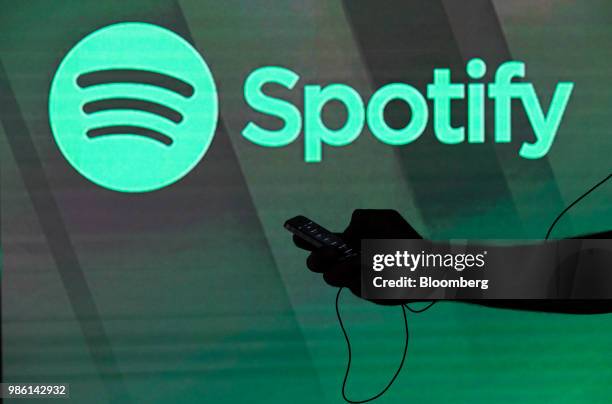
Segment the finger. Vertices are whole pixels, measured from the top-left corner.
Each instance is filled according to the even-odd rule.
[[[365,299],[377,305],[389,307],[390,306],[399,306],[407,303],[410,301],[399,299]],[[360,298],[364,298],[361,293],[360,285],[356,286],[350,287],[350,291],[357,297]]]
[[[307,259],[307,266],[312,272],[322,273],[327,271],[334,265],[339,261],[340,255],[334,249],[327,247],[322,247],[312,252]]]
[[[339,262],[333,265],[331,269],[323,274],[325,282],[334,287],[347,287],[352,290],[355,289],[360,290],[360,277],[359,264],[358,260],[352,259]]]
[[[306,251],[311,251],[315,250],[316,247],[299,236],[293,235],[293,241],[296,246],[301,249],[308,250]]]
[[[383,306],[398,306],[406,303],[405,302],[404,300],[392,299],[369,299],[367,300],[375,304]],[[351,292],[355,293],[354,291]]]

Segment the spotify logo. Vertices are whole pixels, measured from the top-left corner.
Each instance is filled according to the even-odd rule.
[[[169,30],[155,25],[143,23],[119,23],[102,28],[88,35],[75,45],[62,60],[52,81],[49,99],[49,119],[54,138],[66,159],[83,176],[102,187],[121,192],[147,192],[170,185],[183,177],[198,164],[206,152],[213,138],[218,118],[218,104],[216,87],[210,70],[200,55],[186,40]]]
[[[78,42],[62,60],[52,81],[49,102],[50,125],[59,148],[71,165],[86,178],[102,187],[121,192],[148,192],[170,185],[183,177],[199,163],[209,147],[215,132],[218,116],[218,101],[216,87],[209,68],[201,56],[186,40],[167,29],[147,23],[119,23],[99,29]],[[280,129],[270,129],[247,121],[241,132],[244,139],[266,148],[287,146],[302,137],[305,163],[322,163],[324,147],[349,147],[368,127],[370,134],[388,146],[406,146],[423,136],[430,121],[434,137],[443,145],[495,143],[502,144],[512,143],[512,114],[521,105],[531,125],[532,138],[522,141],[518,156],[525,159],[540,159],[549,152],[555,140],[574,88],[574,82],[558,82],[546,108],[541,102],[534,84],[526,81],[526,65],[519,61],[507,61],[496,67],[492,82],[484,82],[489,68],[484,60],[475,57],[465,64],[469,83],[453,82],[450,68],[435,68],[425,94],[406,82],[387,83],[366,98],[349,85],[342,83],[300,85],[301,78],[298,73],[281,66],[263,66],[251,71],[244,80],[243,94],[246,105],[261,114],[273,116],[284,122]],[[393,128],[385,120],[384,108],[393,100],[405,103],[411,110],[409,123],[403,128]],[[327,104],[334,101],[343,104],[347,112],[343,126],[337,129],[327,127],[321,114]],[[266,86],[279,86],[288,91],[302,91],[303,109],[287,101],[266,94]],[[453,109],[458,102],[467,106],[467,123],[463,126],[453,125]],[[494,130],[486,132],[485,118],[494,118]],[[492,104],[493,116],[485,114],[487,104]]]

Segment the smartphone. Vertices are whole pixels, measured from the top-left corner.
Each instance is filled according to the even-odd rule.
[[[329,247],[337,251],[344,259],[356,256],[358,253],[355,248],[347,243],[341,238],[313,221],[303,216],[296,216],[286,221],[284,227],[296,236],[315,247],[313,248]]]

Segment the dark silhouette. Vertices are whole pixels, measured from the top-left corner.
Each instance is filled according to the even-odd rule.
[[[337,235],[350,245],[359,246],[361,239],[420,239],[423,237],[395,210],[372,210],[358,209],[353,212],[350,223],[346,229]],[[335,250],[325,247],[316,249],[301,239],[294,236],[294,241],[297,246],[311,252],[307,259],[307,267],[314,272],[322,274],[325,282],[334,287],[345,287],[351,290],[356,296],[361,297],[360,282],[360,265],[359,256],[344,260],[339,260],[339,255]],[[612,300],[462,300],[462,302],[497,308],[546,312],[576,314],[599,314],[612,312]],[[612,230],[601,233],[585,235],[575,238],[606,239],[612,239]],[[390,305],[400,305],[412,302],[404,300],[372,300],[375,304]],[[612,261],[609,267],[612,271]]]

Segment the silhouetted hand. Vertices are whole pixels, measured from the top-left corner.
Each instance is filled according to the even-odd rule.
[[[344,232],[338,234],[348,245],[358,249],[362,239],[421,239],[421,235],[395,210],[380,210],[358,209],[353,212],[350,223]],[[342,261],[340,255],[335,250],[325,247],[317,249],[297,236],[293,236],[294,241],[297,246],[311,252],[307,260],[307,267],[314,272],[323,274],[323,278],[329,285],[337,287],[347,287],[357,296],[361,297],[360,278],[360,257],[356,256]],[[375,303],[386,305],[398,305],[409,301],[391,300],[371,300]]]
[[[336,234],[351,246],[359,248],[362,239],[421,239],[421,235],[395,210],[379,210],[359,209],[354,211],[350,223],[344,232]],[[297,236],[293,236],[293,240],[297,246],[311,252],[307,260],[307,266],[311,271],[323,274],[324,281],[332,286],[349,288],[356,296],[361,297],[361,286],[360,257],[356,256],[342,261],[340,254],[330,248],[325,247],[317,249]],[[462,302],[497,308],[532,311],[578,314],[596,314],[612,312],[612,300],[501,300],[486,300],[463,300]],[[369,300],[375,303],[385,305],[398,305],[411,302],[411,300]],[[578,238],[589,238],[612,239],[612,231],[596,234],[586,235]]]

